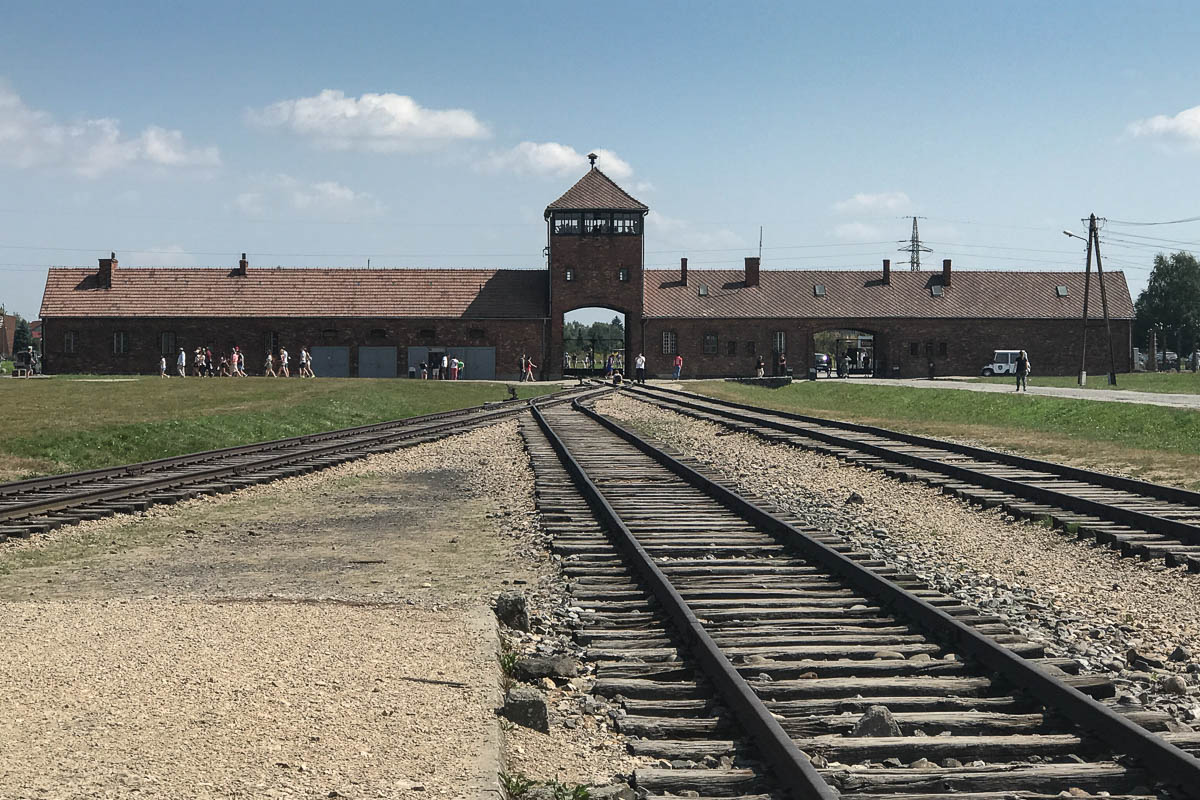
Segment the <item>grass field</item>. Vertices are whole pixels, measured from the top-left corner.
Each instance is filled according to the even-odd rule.
[[[1200,412],[1140,404],[1126,404],[1018,394],[985,393],[828,382],[798,382],[778,390],[710,380],[687,386],[715,397],[801,413],[855,421],[920,434],[964,440],[1067,463],[1121,472],[1160,482],[1200,489]]]
[[[130,379],[106,379],[93,376],[57,376],[50,379],[0,381],[0,408],[5,409],[0,429],[0,481],[45,474],[95,468],[425,414],[506,399],[507,389],[502,383],[318,378],[314,380],[220,379],[137,377]],[[520,397],[536,396],[558,388],[555,384],[537,383],[518,386]]]
[[[1183,372],[1179,373],[1170,372],[1117,374],[1117,386],[1108,386],[1106,374],[1089,374],[1085,389],[1109,389],[1158,393],[1200,394],[1200,373]],[[1044,376],[1032,375],[1028,381],[1031,386],[1078,388],[1077,376]],[[975,379],[981,382],[998,383],[1013,385],[1016,377],[1006,376],[1005,377],[981,378]]]

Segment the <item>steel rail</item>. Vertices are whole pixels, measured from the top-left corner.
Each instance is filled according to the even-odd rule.
[[[110,467],[33,478],[0,484],[0,498],[29,491],[59,488],[88,481],[128,476],[166,468],[178,467],[222,457],[230,457],[326,440],[330,438],[343,438],[397,427],[402,428],[441,418],[454,417],[501,407],[527,406],[532,398],[509,400],[388,421],[239,445]],[[542,396],[542,400],[569,395],[576,390],[572,388]]]
[[[468,408],[465,413],[442,412],[411,420],[434,421],[433,425],[412,424],[385,428],[372,434],[359,428],[357,434],[338,437],[329,443],[301,450],[292,447],[281,453],[275,442],[268,442],[257,451],[277,454],[247,462],[225,463],[229,449],[216,451],[218,464],[209,468],[140,481],[131,485],[76,492],[66,496],[47,499],[33,498],[27,502],[0,508],[0,522],[15,523],[58,511],[198,484],[242,474],[282,467],[340,453],[373,450],[414,437],[451,431],[466,422],[475,423],[485,422],[524,412],[532,404],[528,399],[501,409],[479,411],[479,407]],[[574,391],[565,391],[541,399],[548,404],[566,402]],[[204,464],[203,453],[197,453],[192,464]],[[150,472],[128,473],[122,476],[154,475]]]
[[[828,421],[760,408],[753,414],[729,410],[719,412],[730,419],[802,436],[829,444],[848,447],[875,456],[944,475],[985,488],[996,490],[1077,512],[1115,521],[1147,531],[1175,537],[1186,543],[1200,545],[1200,526],[1106,503],[1047,488],[914,454],[893,450],[885,446],[859,441],[850,441],[833,434],[763,418],[762,413],[823,425]],[[700,402],[671,398],[670,402],[692,409],[706,411]],[[908,443],[907,435],[895,434],[884,429],[861,431],[885,437],[893,435]],[[943,446],[939,439],[909,442],[935,448]],[[1040,465],[1055,466],[1030,459],[1024,466],[1035,470]],[[990,454],[994,451],[975,449],[982,454]],[[643,390],[635,389],[633,394],[642,394]],[[645,396],[654,397],[653,392],[645,392]]]
[[[1081,692],[1056,679],[1041,668],[917,596],[821,542],[650,444],[639,436],[576,400],[573,406],[688,483],[758,527],[776,536],[782,542],[795,547],[804,558],[822,567],[913,621],[933,638],[979,662],[1075,724],[1085,732],[1102,740],[1117,753],[1132,755],[1156,771],[1163,782],[1178,786],[1187,797],[1200,798],[1200,760],[1123,717]]]
[[[1193,506],[1200,510],[1200,492],[1086,469],[995,450],[859,423],[823,418],[711,397],[697,393],[651,385],[631,386],[637,392],[648,389],[647,394],[659,393],[691,399],[711,404],[753,412],[769,414],[783,418],[893,439],[909,444],[933,448],[1016,467],[1045,472],[1065,478],[1086,481],[1148,497]]]
[[[713,640],[688,605],[586,473],[534,403],[533,416],[580,491],[606,528],[615,545],[624,553],[672,622],[694,656],[703,674],[712,682],[718,693],[756,742],[776,776],[792,795],[803,800],[836,800],[838,794],[825,781]],[[598,390],[595,395],[609,390]],[[577,399],[573,406],[580,407]]]

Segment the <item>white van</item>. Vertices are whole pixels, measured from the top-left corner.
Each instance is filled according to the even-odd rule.
[[[1006,375],[1010,374],[1015,375],[1017,363],[1021,350],[995,350],[991,363],[985,366],[982,370],[982,375],[986,377],[997,375]]]

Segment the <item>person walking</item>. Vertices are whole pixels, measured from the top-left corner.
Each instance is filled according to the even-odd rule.
[[[441,362],[439,376],[440,379],[446,379],[448,375],[449,360],[448,356],[444,354],[442,357]]]
[[[287,349],[281,346],[280,349],[279,361],[280,365],[279,376],[285,378],[290,377],[289,364],[289,355]]]
[[[165,356],[161,356],[160,361],[160,378],[168,378],[167,369],[167,361]]]
[[[755,370],[756,370],[756,378],[763,378],[765,373],[765,362],[762,355],[757,355]]]
[[[213,352],[211,347],[205,347],[205,363],[208,377],[215,377],[217,372],[217,366]]]
[[[525,359],[525,365],[526,371],[525,376],[525,380],[529,382],[535,382],[533,370],[538,366],[533,363],[531,359]]]
[[[186,354],[184,348],[179,348],[179,350],[176,362],[178,377],[186,377]]]
[[[680,378],[683,361],[681,354],[676,354],[673,363],[674,367],[673,372],[673,378],[678,379]]]
[[[645,368],[646,360],[643,354],[640,353],[635,360],[635,375],[637,384],[645,385]],[[678,374],[678,366],[676,369],[676,374]]]
[[[264,377],[277,377],[274,367],[274,358],[269,350],[265,357],[264,366]]]
[[[455,382],[458,378],[458,360],[456,356],[450,358],[449,365],[449,379]]]
[[[1021,350],[1016,365],[1016,391],[1018,392],[1024,389],[1027,393],[1027,377],[1031,370],[1031,363],[1026,351]]]
[[[203,377],[205,373],[204,370],[204,357],[202,348],[197,347],[194,351],[193,356],[193,373],[195,377]]]
[[[458,363],[458,367],[457,380],[465,379],[465,362],[459,358]]]
[[[778,360],[779,368],[779,373],[782,377],[787,375],[787,363],[786,356],[781,353]]]
[[[614,355],[610,353],[606,358],[604,372],[604,377],[607,378],[611,377],[613,373],[615,364],[615,359]]]

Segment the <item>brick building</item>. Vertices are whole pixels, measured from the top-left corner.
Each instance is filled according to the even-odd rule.
[[[782,353],[796,371],[807,367],[822,336],[850,337],[857,355],[869,354],[878,373],[923,377],[932,363],[937,374],[976,374],[995,349],[1027,349],[1039,375],[1077,371],[1084,276],[1074,272],[953,271],[948,260],[938,272],[890,271],[887,260],[880,271],[760,270],[758,259],[748,258],[740,270],[687,270],[685,258],[678,270],[644,269],[644,226],[648,209],[593,166],[584,176],[546,209],[548,268],[527,270],[433,269],[368,270],[251,268],[244,255],[236,268],[120,269],[115,253],[94,268],[53,268],[49,273],[42,306],[44,367],[47,372],[154,373],[160,357],[205,346],[226,354],[236,344],[246,353],[248,371],[260,373],[265,354],[284,345],[294,356],[304,344],[313,352],[318,376],[404,377],[421,362],[456,355],[467,363],[465,378],[516,378],[522,354],[534,359],[543,377],[562,373],[564,313],[599,306],[625,315],[628,354],[645,353],[649,375],[668,375],[676,352],[684,356],[684,377],[747,375],[761,354],[773,372]],[[1130,370],[1132,304],[1122,272],[1106,275],[1118,371]],[[1094,298],[1088,371],[1106,373],[1108,364],[1098,300]]]

